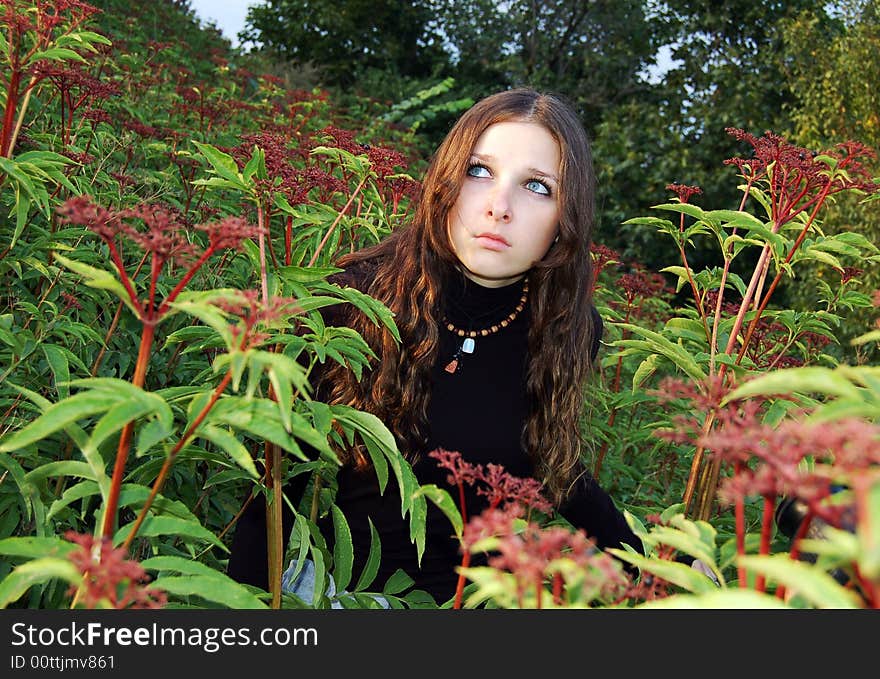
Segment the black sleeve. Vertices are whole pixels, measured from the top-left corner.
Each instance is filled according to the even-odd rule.
[[[559,513],[575,527],[583,529],[589,537],[595,540],[599,548],[603,550],[610,547],[621,548],[621,543],[625,543],[633,547],[640,554],[644,553],[641,540],[631,531],[621,511],[617,509],[612,499],[590,475],[586,474],[577,481],[575,488],[569,497],[559,508]],[[625,569],[634,575],[638,570],[626,563]]]

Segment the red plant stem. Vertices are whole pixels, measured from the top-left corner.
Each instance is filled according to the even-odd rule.
[[[772,529],[772,522],[775,505],[775,497],[769,495],[765,495],[762,519],[761,538],[759,550],[759,554],[765,555],[770,553],[770,540]],[[765,576],[759,573],[756,578],[755,591],[764,593],[765,589]]]
[[[864,473],[855,477],[852,482],[852,486],[855,498],[855,505],[857,520],[857,534],[861,536],[876,536],[876,526],[871,525],[877,514],[872,510],[870,493],[873,485],[877,483],[877,475]],[[857,562],[854,566],[856,578],[871,607],[876,609],[880,604],[880,584],[875,577],[870,580],[864,577]],[[876,549],[878,545],[874,542],[866,547]],[[867,542],[873,540],[869,537],[863,539]]]
[[[179,452],[189,440],[196,429],[200,425],[229,383],[232,377],[232,370],[229,370],[215,389],[210,399],[203,408],[193,422],[168,455],[153,485],[149,496],[141,509],[132,529],[122,546],[124,549],[128,550],[146,516],[155,498],[162,488],[169,472]]]
[[[791,542],[791,546],[788,557],[792,560],[798,560],[800,553],[800,543],[807,533],[812,522],[813,514],[809,509],[801,522]],[[777,598],[784,601],[786,593],[786,589],[784,585],[778,585],[776,593]]]
[[[704,327],[707,341],[711,338],[704,308],[694,280],[692,276],[692,271],[687,259],[683,243],[679,242],[679,248],[680,256],[691,287],[697,309]],[[684,232],[684,220],[685,216],[682,212],[680,215],[680,233]]]
[[[292,260],[292,226],[293,216],[289,214],[286,219],[284,236],[285,252],[285,265],[290,267]]]
[[[880,590],[875,582],[868,579],[863,575],[859,567],[857,563],[854,566],[854,574],[859,587],[865,598],[869,608],[875,609],[880,608]]]
[[[102,533],[105,538],[112,539],[116,521],[120,491],[135,422],[131,421],[125,425],[120,436],[105,512]],[[143,386],[155,333],[155,324],[150,321],[143,323],[143,327],[139,352],[132,381],[133,385],[139,388]]]
[[[203,264],[215,253],[216,249],[213,245],[208,247],[193,266],[187,272],[168,295],[156,312],[157,318],[163,316],[167,311],[169,306],[176,298]]]
[[[736,545],[737,549],[737,554],[741,556],[745,556],[745,521],[744,498],[738,497],[735,504]],[[744,566],[740,565],[737,568],[737,575],[740,588],[745,588],[747,584],[746,572]],[[741,473],[743,464],[739,459],[735,464],[735,475]]]
[[[116,267],[121,281],[134,307],[137,311],[140,319],[143,321],[145,316],[145,312],[134,290],[130,279],[127,274],[119,252],[112,239],[108,238],[104,240],[107,243],[111,259]]]
[[[784,271],[781,267],[779,271],[774,278],[761,303],[754,317],[748,327],[736,362],[739,364],[744,356],[750,340],[763,312],[768,304],[771,297],[783,275]],[[829,182],[824,188],[819,200],[816,201],[814,208],[802,230],[785,259],[785,263],[789,262],[802,243],[810,229],[820,208],[823,204],[832,184]]]
[[[683,498],[683,502],[686,506],[689,514],[690,512],[690,506],[695,492],[698,474],[704,455],[705,449],[703,445],[699,445],[696,449],[693,458]],[[705,415],[701,436],[706,436],[712,428],[716,415],[715,408]],[[694,516],[699,519],[704,519],[708,518],[699,506],[698,511]],[[726,368],[726,364],[722,364],[718,375],[722,376]]]
[[[108,347],[110,339],[115,331],[119,321],[124,304],[121,300],[117,308],[103,342],[100,350],[94,362],[90,373],[92,377],[95,377]],[[140,261],[133,275],[136,278],[146,259],[149,253],[145,252]]]
[[[325,234],[319,245],[308,264],[309,267],[314,266],[322,249],[325,245],[333,231],[352,204],[355,198],[368,180],[366,175],[357,186],[347,202],[335,219]]]
[[[463,572],[460,572],[456,588],[455,597],[453,605],[453,609],[457,610],[461,610],[465,577]],[[470,562],[470,552],[466,551],[463,555],[462,559],[461,568],[464,569],[468,567]]]
[[[553,601],[555,605],[561,606],[563,602],[562,601],[562,597],[563,581],[561,573],[558,572],[553,575]]]
[[[2,137],[0,137],[0,156],[8,159],[11,155],[11,143],[14,126],[15,113],[19,98],[19,89],[22,75],[17,53],[17,45],[10,43],[9,49],[16,51],[16,56],[13,64],[6,95],[6,107],[4,113],[2,132]]]
[[[266,252],[265,241],[267,236],[264,229],[264,215],[262,203],[258,198],[256,205],[258,226],[260,232],[258,237],[260,264],[261,284],[262,300],[265,307],[268,307],[268,281],[266,263]]]
[[[709,373],[714,375],[715,367],[715,356],[717,352],[717,335],[720,322],[722,305],[724,296],[726,289],[726,284],[732,260],[731,252],[734,244],[731,244],[724,256],[724,264],[718,294],[716,301],[714,318],[710,342],[710,364]],[[739,206],[738,211],[742,211],[750,193],[750,189],[754,181],[754,177],[749,177]],[[734,228],[730,234],[735,235],[738,229]]]
[[[150,282],[149,287],[147,308],[151,310],[155,308],[156,287],[162,264],[154,251],[152,254],[151,261]]]
[[[539,576],[535,578],[536,601],[536,609],[542,609],[543,589],[543,579]]]
[[[460,512],[463,524],[467,524],[467,510],[463,483],[459,480],[457,483],[459,494],[459,498]],[[463,573],[459,573],[456,587],[454,609],[460,609],[465,577]],[[470,561],[470,553],[466,551],[463,556],[461,566],[466,569]]]
[[[458,484],[460,508],[460,512],[462,519],[463,524],[466,524],[468,520],[467,517],[467,511],[465,498],[463,484],[460,480]]]

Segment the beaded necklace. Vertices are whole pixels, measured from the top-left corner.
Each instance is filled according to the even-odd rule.
[[[473,354],[475,347],[475,338],[493,335],[513,322],[525,307],[528,294],[528,279],[524,277],[522,294],[519,301],[513,311],[505,318],[499,322],[487,328],[476,330],[464,330],[455,326],[444,317],[443,322],[447,330],[464,339],[451,360],[445,367],[445,371],[451,374],[458,372],[463,354]]]

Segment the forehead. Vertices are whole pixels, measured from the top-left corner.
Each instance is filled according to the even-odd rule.
[[[549,130],[542,124],[529,121],[503,121],[491,125],[484,130],[475,143],[472,154],[490,156],[496,159],[516,163],[522,163],[549,172],[557,172],[560,162],[560,151],[559,144]]]

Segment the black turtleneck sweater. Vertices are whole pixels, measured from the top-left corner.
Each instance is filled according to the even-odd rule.
[[[520,477],[534,476],[533,466],[520,441],[529,406],[525,388],[530,307],[529,303],[508,326],[491,335],[475,339],[474,353],[460,355],[458,370],[451,374],[444,369],[456,354],[462,339],[442,326],[438,358],[432,373],[428,441],[412,468],[419,482],[448,489],[457,502],[458,494],[448,483],[447,476],[426,453],[437,448],[460,452],[469,464],[501,464],[508,473]],[[392,474],[383,496],[372,471],[360,472],[346,466],[339,470],[336,503],[347,518],[352,535],[355,563],[352,582],[356,582],[370,549],[369,516],[381,537],[382,560],[371,591],[380,591],[387,579],[400,567],[415,580],[414,588],[428,591],[440,605],[453,596],[457,579],[454,568],[462,559],[449,522],[432,503],[428,503],[426,547],[419,569],[415,546],[410,542],[408,520],[401,518],[399,492]],[[460,330],[485,329],[507,317],[516,307],[522,293],[522,281],[498,288],[485,288],[455,273],[443,286],[444,317]],[[589,475],[584,475],[558,513],[583,530],[603,548],[626,542],[641,550],[641,544],[611,500]],[[240,519],[233,540],[228,573],[237,580],[266,588],[268,583],[264,504],[255,500]],[[365,267],[352,267],[339,281],[363,290],[367,287]],[[467,515],[475,517],[485,506],[485,499],[471,491],[466,494]],[[302,474],[285,489],[294,504],[302,494],[306,480]],[[333,524],[327,518],[319,522],[323,536],[332,544]],[[593,308],[598,330],[592,353],[595,359],[601,335],[601,319]],[[285,514],[285,542],[290,531],[292,515]]]

